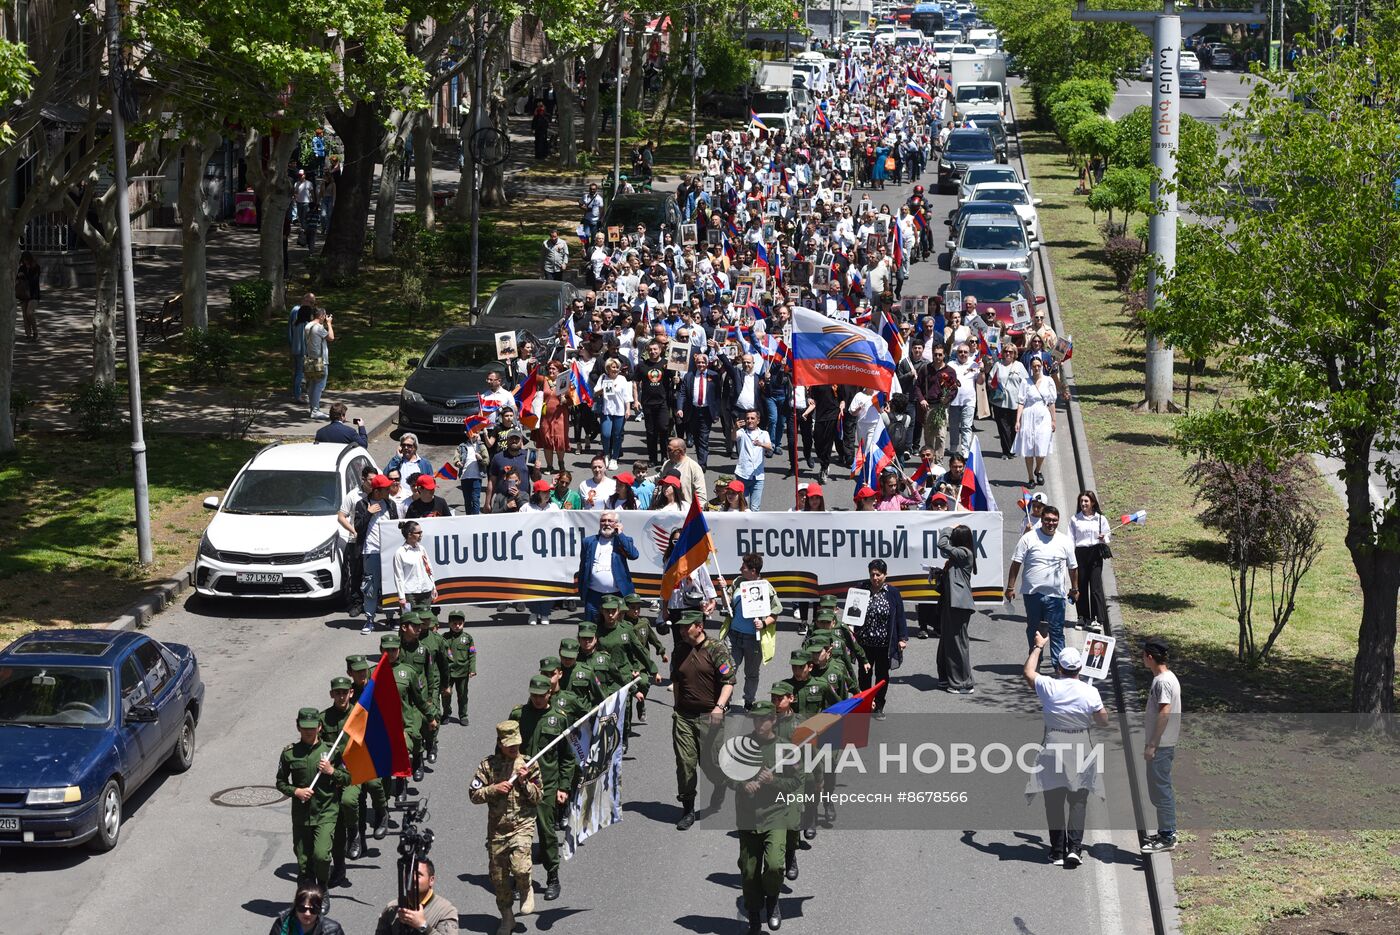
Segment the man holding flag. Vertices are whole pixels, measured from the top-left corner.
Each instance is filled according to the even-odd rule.
[[[293,845],[297,863],[298,885],[313,880],[329,888],[332,844],[335,833],[342,787],[351,781],[351,776],[334,755],[334,749],[321,739],[321,712],[313,706],[299,709],[296,720],[300,740],[286,746],[281,753],[275,782],[276,790],[292,799]]]

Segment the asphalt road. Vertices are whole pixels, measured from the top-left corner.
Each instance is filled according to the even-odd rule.
[[[1206,77],[1207,93],[1205,98],[1181,97],[1182,113],[1218,127],[1227,111],[1247,99],[1255,80],[1250,74],[1234,71],[1216,71],[1208,70],[1201,73]],[[1118,81],[1118,92],[1109,110],[1109,116],[1116,120],[1138,107],[1151,104],[1151,82],[1133,79]]]
[[[82,850],[0,853],[1,933],[144,931],[155,925],[197,931],[261,933],[291,898],[295,876],[288,801],[252,808],[220,807],[210,797],[231,787],[272,785],[279,751],[296,738],[293,716],[300,705],[327,704],[327,679],[342,672],[344,655],[378,648],[345,614],[291,602],[212,603],[192,596],[154,620],[151,635],[195,646],[209,692],[192,770],[152,782],[134,801],[117,850],[99,857]],[[801,858],[802,875],[783,889],[784,932],[915,932],[934,926],[973,935],[1151,932],[1144,878],[1133,835],[1090,832],[1091,856],[1079,870],[1067,871],[1047,863],[1043,810],[1036,801],[1007,817],[1004,832],[824,830]],[[740,930],[736,839],[711,822],[680,833],[665,691],[653,691],[649,722],[634,741],[624,771],[625,822],[592,838],[563,869],[564,894],[515,929],[576,933],[731,932]],[[482,663],[471,701],[471,725],[443,727],[440,758],[418,790],[429,797],[440,893],[457,906],[463,931],[494,932],[497,922],[484,861],[485,809],[469,805],[465,789],[476,764],[493,749],[493,725],[526,696],[524,685],[540,657],[555,652],[559,639],[574,634],[574,617],[545,628],[524,626],[524,613],[467,608]],[[936,641],[914,640],[890,690],[891,713],[1036,710],[1019,674],[1026,652],[1020,603],[976,615],[970,628],[977,694],[955,697],[931,688]],[[351,887],[334,891],[331,914],[353,935],[371,932],[380,906],[394,896],[392,836],[350,866]],[[987,469],[1008,524],[1004,537],[1006,559],[1016,539],[1022,466],[993,456]],[[1068,440],[1062,437],[1046,470],[1050,501],[1072,511],[1074,474]],[[765,507],[789,509],[794,492],[785,465],[770,466]],[[947,275],[932,261],[915,265],[905,293],[933,293]],[[790,617],[780,624],[779,659],[799,643]],[[849,505],[850,482],[832,481],[827,502]],[[870,196],[895,207],[909,192],[908,185]],[[985,448],[998,449],[990,420],[976,424]],[[371,447],[381,463],[391,454],[393,441],[381,437]],[[437,465],[449,449],[431,445],[423,452]],[[761,678],[762,687],[787,674],[774,666]],[[626,461],[641,454],[635,434],[626,446]],[[938,218],[952,206],[951,196],[937,196]],[[584,458],[574,457],[575,478],[585,477]],[[731,467],[718,458],[712,471]]]

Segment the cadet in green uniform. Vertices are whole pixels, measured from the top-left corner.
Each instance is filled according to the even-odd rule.
[[[659,682],[660,678],[652,655],[630,624],[622,618],[627,605],[621,596],[609,594],[602,599],[597,630],[599,646],[610,654],[621,672],[624,684],[636,678],[641,679],[628,694],[628,722],[632,721],[631,713],[633,700],[644,705],[648,686],[653,681]]]
[[[703,613],[686,611],[679,620],[680,639],[671,660],[671,675],[674,703],[672,737],[677,769],[678,795],[683,811],[677,825],[678,830],[688,830],[697,819],[694,807],[697,785],[697,766],[704,771],[714,785],[710,810],[715,811],[722,805],[725,793],[725,780],[718,768],[717,757],[723,738],[723,721],[735,683],[734,666],[727,647],[722,641],[708,637]]]
[[[470,679],[475,677],[477,672],[477,652],[472,635],[464,630],[465,614],[461,611],[453,611],[449,616],[449,629],[444,639],[449,678],[442,684],[442,706],[443,720],[447,719],[450,710],[451,694],[455,691],[457,699],[457,720],[465,727],[469,722],[467,712]]]
[[[540,772],[543,794],[537,806],[536,824],[539,835],[541,862],[547,875],[544,897],[547,901],[557,899],[560,893],[559,867],[560,863],[558,835],[557,811],[567,800],[574,781],[576,760],[566,741],[561,741],[548,750],[537,763]],[[571,723],[565,703],[561,700],[557,703],[552,699],[549,678],[544,675],[534,675],[529,680],[529,702],[512,710],[509,718],[518,723],[522,739],[521,752],[528,760],[540,753],[553,741],[568,730]]]
[[[451,683],[451,669],[446,640],[439,631],[438,608],[432,605],[428,610],[420,611],[420,642],[428,653],[430,667],[436,667],[436,688],[433,694],[433,700],[440,714],[438,719],[439,725],[448,712],[448,700],[445,696],[449,691]],[[433,731],[429,762],[437,762],[437,729]]]
[[[576,706],[572,713],[573,720],[577,720],[602,703],[604,699],[601,682],[595,674],[586,664],[580,662],[573,666],[569,688],[569,692],[573,697]]]
[[[356,787],[358,793],[357,802],[357,812],[360,818],[356,831],[360,854],[364,852],[366,815],[365,800],[369,799],[373,807],[372,822],[375,840],[386,838],[388,827],[387,801],[383,778],[375,778]],[[347,676],[352,680],[351,701],[357,699],[368,682],[373,667],[366,656],[355,654],[346,657]]]
[[[355,860],[361,856],[360,822],[360,791],[358,786],[347,783],[341,792],[332,848],[331,886],[344,886],[350,884],[345,874],[346,859]],[[326,745],[334,747],[338,758],[343,752],[345,741],[339,736],[350,713],[352,681],[348,676],[338,676],[330,680],[330,696],[333,703],[321,712],[321,739]]]
[[[853,676],[858,676],[859,666],[869,671],[870,665],[866,652],[855,639],[851,629],[839,623],[839,612],[834,608],[824,609],[818,612],[816,627],[818,631],[833,633],[833,655],[842,661]]]
[[[541,658],[539,664],[539,673],[549,679],[551,684],[551,693],[556,693],[561,690],[562,663],[559,656],[547,656]]]
[[[626,606],[624,621],[632,627],[647,656],[651,658],[653,651],[660,656],[661,663],[669,662],[669,657],[662,642],[653,629],[650,623],[641,614],[643,598],[635,592],[625,598]],[[636,723],[642,725],[646,724],[645,697],[637,702],[636,711]],[[652,670],[656,683],[660,684],[659,675],[653,661]]]
[[[543,796],[538,766],[527,767],[520,748],[522,739],[517,722],[507,721],[497,725],[497,746],[493,754],[482,761],[469,787],[469,799],[474,804],[488,804],[487,843],[490,875],[502,919],[496,935],[511,935],[515,916],[512,897],[512,881],[516,883],[521,899],[520,914],[528,914],[534,911],[530,851],[535,832],[536,806]]]
[[[585,666],[591,670],[599,683],[603,699],[608,697],[625,683],[610,652],[599,648],[597,637],[598,632],[596,624],[585,621],[578,626],[579,653],[577,664]]]
[[[412,668],[424,682],[422,693],[425,704],[421,732],[422,750],[419,758],[431,763],[436,761],[436,746],[441,697],[440,671],[430,645],[423,637],[426,625],[425,614],[411,611],[402,615],[400,623],[401,650],[399,664]],[[415,781],[421,781],[420,768],[415,770]]]
[[[815,715],[840,700],[829,680],[812,677],[812,657],[809,649],[800,649],[789,655],[792,674],[789,680],[794,688],[795,704],[799,720]],[[804,806],[802,825],[804,839],[811,841],[817,833],[816,821],[817,809],[816,802],[809,802]],[[815,792],[823,788],[823,771],[817,766],[809,775],[807,791]]]
[[[758,768],[754,775],[743,780],[730,778],[729,782],[736,790],[737,805],[736,812],[739,841],[739,867],[750,935],[761,932],[762,916],[766,911],[769,928],[776,931],[781,925],[779,899],[784,873],[788,829],[796,827],[796,807],[784,799],[802,786],[801,773],[790,770],[775,772],[778,738],[775,732],[777,712],[772,701],[758,701],[750,709],[754,727],[748,737],[757,745],[753,762]]]
[[[275,785],[279,792],[292,798],[293,845],[298,867],[298,884],[313,879],[324,887],[329,885],[332,847],[341,789],[349,779],[348,771],[329,758],[330,747],[320,739],[321,712],[312,706],[298,710],[296,722],[300,735],[299,741],[286,746],[281,754]]]
[[[806,644],[812,657],[812,678],[826,680],[832,687],[838,700],[849,697],[858,687],[855,673],[851,672],[845,664],[834,657],[833,653],[837,638],[832,631],[818,631],[808,637]]]
[[[396,633],[386,633],[381,636],[380,645],[383,652],[388,655],[401,700],[406,739],[413,765],[413,780],[420,783],[423,777],[422,762],[423,745],[422,732],[424,726],[430,719],[430,709],[425,699],[426,687],[424,680],[414,668],[403,663],[400,657],[400,635]],[[395,781],[395,793],[401,801],[407,793],[407,780],[398,777]]]
[[[794,687],[789,681],[781,680],[772,685],[770,689],[770,697],[777,714],[777,718],[774,729],[778,740],[784,743],[790,742],[799,720],[796,714]],[[791,881],[798,879],[799,871],[797,860],[797,854],[799,843],[799,827],[794,821],[786,833],[785,866],[786,879]]]

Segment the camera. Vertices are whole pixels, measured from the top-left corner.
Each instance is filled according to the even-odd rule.
[[[402,818],[398,847],[398,903],[399,907],[417,909],[421,904],[421,895],[418,891],[416,870],[420,860],[427,857],[434,842],[434,831],[420,825],[429,818],[426,796],[422,800],[406,803]]]

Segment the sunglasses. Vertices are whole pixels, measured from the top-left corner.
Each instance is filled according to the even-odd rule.
[[[296,911],[299,913],[309,913],[319,915],[322,910],[320,904],[305,904],[296,906]]]

